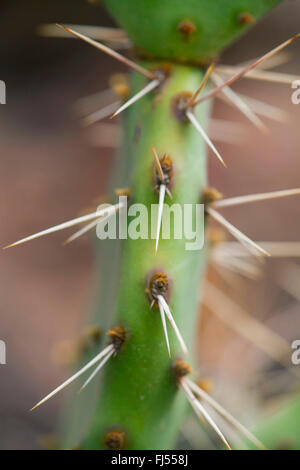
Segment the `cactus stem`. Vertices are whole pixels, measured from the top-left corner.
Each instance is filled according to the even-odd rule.
[[[187,110],[186,115],[189,120],[194,127],[201,135],[207,144],[211,149],[217,157],[224,167],[227,167],[222,157],[208,136],[205,131],[195,117],[191,110]]]
[[[62,25],[58,24],[56,25],[61,28],[82,40],[102,51],[106,53],[120,62],[126,65],[132,69],[143,75],[148,79],[153,80],[157,77],[150,71],[132,61],[126,57],[122,55],[110,48],[104,45],[97,41],[95,41],[87,36],[84,35]]]
[[[272,256],[268,252],[253,241],[229,222],[220,214],[216,211],[210,207],[206,208],[206,212],[219,223],[224,227],[236,238],[251,251],[256,250],[254,251],[267,256]]]
[[[193,106],[197,106],[200,103],[208,99],[213,97],[221,91],[226,87],[232,84],[247,74],[252,70],[282,50],[293,42],[300,37],[300,32],[289,39],[285,41],[261,57],[257,59],[253,62],[247,65],[241,70],[237,72],[231,77],[226,81],[198,99]]]
[[[115,111],[111,117],[111,119],[115,117],[142,98],[156,88],[162,83],[159,79],[154,79],[149,83],[140,91],[126,102],[116,111]]]

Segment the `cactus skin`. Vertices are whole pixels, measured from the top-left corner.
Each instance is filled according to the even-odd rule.
[[[185,251],[185,240],[161,240],[157,256],[154,255],[155,240],[124,240],[120,289],[114,323],[123,325],[128,328],[130,337],[122,352],[108,364],[103,377],[100,398],[90,431],[83,444],[84,448],[100,448],[102,436],[112,427],[119,427],[127,433],[128,449],[149,449],[172,448],[187,405],[185,397],[177,391],[171,368],[171,360],[168,355],[158,309],[150,309],[149,302],[145,294],[146,277],[155,270],[165,271],[171,281],[170,304],[174,317],[187,343],[191,347],[193,342],[199,280],[204,269],[206,257],[204,251]],[[182,204],[199,202],[200,193],[206,183],[205,147],[200,135],[189,125],[178,121],[172,110],[173,97],[182,90],[195,90],[201,81],[202,71],[174,65],[170,76],[160,91],[146,97],[127,112],[128,140],[131,144],[127,151],[131,154],[133,173],[132,188],[133,195],[131,203],[144,203],[149,209],[152,204],[157,204],[158,196],[153,187],[153,158],[150,148],[153,143],[161,156],[165,151],[171,156],[175,168],[172,203]],[[135,74],[132,78],[133,93],[143,86],[145,79]],[[177,341],[169,328],[172,356],[180,354]],[[207,121],[209,106],[205,105],[198,111],[198,117],[202,123]],[[140,142],[135,146],[134,137],[136,125],[142,124]]]
[[[189,62],[204,63],[210,60],[224,48],[251,26],[252,19],[256,21],[266,14],[270,9],[279,4],[281,0],[104,0],[104,3],[118,22],[125,30],[141,54],[151,57],[182,62]],[[242,16],[248,12],[248,16]],[[183,27],[186,23],[187,27]]]
[[[183,393],[178,390],[172,372],[172,361],[168,355],[158,310],[150,308],[145,292],[147,278],[151,272],[164,271],[171,281],[169,302],[173,315],[192,354],[199,284],[204,273],[207,259],[206,249],[199,251],[185,251],[185,240],[169,240],[160,240],[158,255],[154,254],[155,240],[122,240],[120,280],[115,260],[105,259],[110,264],[102,277],[102,289],[106,295],[97,310],[96,322],[107,328],[119,324],[128,330],[129,338],[121,352],[108,363],[103,371],[75,402],[64,430],[64,448],[79,444],[84,449],[103,449],[110,433],[124,435],[125,449],[170,449],[174,447],[179,430],[189,406]],[[145,56],[168,59],[171,64],[171,74],[159,91],[152,92],[126,111],[124,119],[125,134],[118,170],[120,182],[130,186],[133,195],[129,205],[135,203],[145,204],[150,209],[151,204],[157,204],[158,196],[153,187],[153,157],[150,149],[153,144],[161,157],[165,152],[171,156],[175,168],[172,204],[200,203],[200,195],[207,182],[206,147],[202,138],[190,124],[178,121],[173,111],[173,98],[183,91],[195,91],[201,82],[204,72],[191,64],[203,62],[216,54],[248,26],[236,24],[239,13],[247,12],[257,19],[277,4],[280,0],[197,0],[103,0],[106,5],[126,31],[133,42]],[[195,37],[185,41],[178,33],[177,26],[182,20],[189,20],[197,26]],[[194,112],[202,126],[207,127],[210,111],[209,103],[205,102]],[[146,83],[145,78],[133,72],[131,80],[131,95],[136,94]],[[169,327],[172,358],[181,356],[177,341]],[[117,250],[119,242],[110,240],[100,243],[114,257],[113,243]],[[154,63],[143,61],[142,66],[153,70]],[[95,355],[96,351],[90,351],[83,363]],[[188,66],[175,64],[179,62],[191,62]],[[105,292],[107,285],[114,289]],[[104,315],[113,312],[109,319]]]

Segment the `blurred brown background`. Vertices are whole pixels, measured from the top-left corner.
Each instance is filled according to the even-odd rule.
[[[82,130],[74,113],[74,104],[79,98],[106,88],[111,73],[126,70],[107,56],[74,39],[40,38],[36,33],[37,25],[56,22],[81,24],[114,25],[103,8],[81,0],[65,1],[1,1],[0,12],[0,78],[7,84],[7,104],[0,107],[0,141],[1,241],[2,247],[24,236],[75,216],[106,189],[114,154],[113,148],[95,146],[91,138],[91,130]],[[0,338],[7,344],[7,365],[0,368],[0,449],[31,449],[40,447],[40,436],[54,431],[58,420],[60,397],[52,400],[37,412],[29,414],[28,409],[45,393],[51,390],[65,377],[66,371],[51,360],[51,351],[56,342],[77,336],[89,305],[89,295],[92,287],[93,269],[91,246],[87,237],[65,247],[61,245],[66,235],[59,233],[1,253],[0,278]],[[210,183],[229,196],[296,187],[300,186],[299,139],[299,107],[291,104],[290,86],[265,83],[245,79],[235,86],[237,90],[285,109],[290,117],[288,125],[265,120],[270,130],[270,136],[262,135],[237,112],[217,99],[214,110],[215,117],[243,122],[247,127],[247,136],[242,145],[217,144],[230,168],[226,172],[213,158],[209,159]],[[280,312],[271,325],[290,341],[300,335],[299,307],[295,301],[275,285],[273,277],[281,262],[276,260],[267,263],[268,278],[261,281],[232,286],[230,295],[247,302],[247,311],[265,321]],[[245,373],[244,367],[235,358],[241,354],[263,361],[267,360],[206,311],[199,327],[201,360],[207,373],[222,377],[231,382],[239,382]],[[255,240],[300,240],[299,199],[295,198],[275,202],[255,204],[226,211],[232,222]],[[300,30],[300,1],[286,1],[223,55],[222,62],[233,64],[259,56]],[[299,42],[288,49],[293,59],[278,70],[300,74]]]

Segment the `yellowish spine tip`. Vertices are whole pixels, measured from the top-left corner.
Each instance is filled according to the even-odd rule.
[[[40,404],[37,404],[29,410],[31,412],[36,409],[39,405]]]
[[[18,241],[8,245],[4,247],[3,246],[3,250],[5,250],[12,247],[19,245],[24,243],[26,241],[21,241],[23,240],[19,241]]]
[[[2,248],[4,250],[5,250],[14,246],[14,244],[9,244],[11,245],[8,245]]]

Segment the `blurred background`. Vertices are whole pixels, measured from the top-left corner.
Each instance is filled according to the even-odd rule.
[[[7,83],[7,105],[0,105],[0,137],[1,245],[6,245],[26,235],[74,217],[95,203],[96,198],[105,193],[113,163],[118,129],[107,121],[100,125],[82,128],[74,110],[75,103],[82,97],[107,89],[111,73],[127,71],[121,65],[100,52],[77,40],[41,37],[37,33],[38,25],[55,22],[92,25],[115,26],[101,5],[82,0],[2,1],[0,8],[0,79]],[[7,365],[0,365],[0,449],[41,449],[56,430],[63,393],[33,414],[27,411],[34,403],[66,377],[67,370],[57,361],[57,344],[77,338],[89,308],[94,276],[90,238],[85,236],[67,247],[61,246],[66,236],[60,233],[1,252],[0,277],[0,338],[7,343]],[[236,110],[219,100],[215,101],[213,117],[242,123],[246,128],[242,141],[235,145],[218,142],[218,147],[231,170],[224,171],[214,158],[209,159],[210,184],[228,196],[300,187],[299,132],[300,107],[291,103],[291,86],[244,79],[234,86],[235,90],[274,105],[288,113],[288,122],[283,123],[265,119],[270,134],[263,135]],[[281,399],[297,389],[297,370],[284,367],[245,337],[252,327],[241,321],[240,331],[230,316],[235,308],[221,299],[222,312],[203,309],[197,335],[198,354],[201,359],[202,374],[214,380],[216,393],[231,410],[242,410],[246,421],[249,414],[272,408]],[[209,275],[210,282],[244,311],[284,338],[287,344],[300,337],[299,279],[300,267],[296,259],[273,259],[262,267],[265,275],[258,280],[247,280],[242,276],[229,276],[211,269]],[[298,241],[300,236],[299,201],[297,197],[227,209],[225,214],[231,222],[257,241]],[[255,58],[299,31],[300,1],[286,1],[222,55],[221,63],[234,64]],[[300,42],[289,47],[290,60],[275,70],[300,75]],[[184,429],[184,437],[191,447],[198,445],[193,422]],[[296,445],[283,437],[278,440],[278,447]],[[213,448],[213,441],[202,441],[202,445]],[[293,439],[299,440],[300,431]]]

